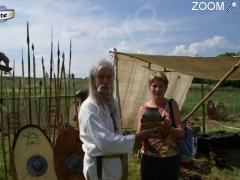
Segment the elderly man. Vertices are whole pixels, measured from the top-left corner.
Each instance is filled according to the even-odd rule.
[[[84,158],[84,170],[83,168],[84,175],[87,180],[94,180],[101,179],[116,180],[121,178],[122,174],[120,155],[124,153],[131,153],[135,142],[141,142],[147,138],[159,136],[159,128],[143,131],[137,134],[127,135],[124,136],[120,134],[121,130],[121,122],[117,105],[113,96],[114,86],[113,88],[114,76],[114,69],[112,64],[108,61],[102,60],[95,65],[90,71],[89,84],[89,94],[87,99],[83,103],[80,110],[78,119],[79,119],[80,138],[83,143],[83,149],[85,153]]]

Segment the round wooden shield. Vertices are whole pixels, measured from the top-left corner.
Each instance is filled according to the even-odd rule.
[[[218,101],[216,107],[218,119],[222,121],[224,121],[226,119],[227,115],[226,109],[223,103],[224,102],[219,101],[219,103]]]
[[[57,138],[54,150],[54,161],[56,173],[59,180],[83,180],[85,179],[83,173],[83,161],[84,153],[82,149],[82,143],[80,140],[79,135],[79,131],[71,127],[67,127],[67,128],[61,130]]]
[[[78,129],[78,114],[80,107],[79,103],[81,102],[77,101],[76,104],[74,100],[73,102],[70,103],[69,110],[69,126],[74,127],[72,128]]]
[[[49,132],[52,133],[54,128],[58,130],[59,130],[63,127],[64,123],[64,114],[60,109],[57,113],[57,108],[55,106],[51,106],[51,108],[47,107],[43,110],[42,114],[43,120],[41,123],[44,129],[45,129]]]
[[[32,180],[36,179],[41,180],[57,180],[57,178],[54,167],[53,154],[53,149],[49,139],[42,130],[38,127],[34,125],[29,125],[24,127],[19,130],[13,144],[11,157],[13,165],[14,175],[14,179],[21,180]]]

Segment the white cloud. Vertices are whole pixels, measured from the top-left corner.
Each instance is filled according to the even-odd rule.
[[[226,37],[220,36],[214,36],[214,37],[201,41],[193,43],[189,45],[184,45],[184,44],[176,46],[173,51],[170,52],[169,55],[187,55],[191,56],[202,55],[206,54],[212,51],[221,50],[221,49],[226,51],[229,50],[233,50],[237,48],[237,47],[233,45],[224,38]]]
[[[186,39],[186,33],[191,32],[187,35],[191,43],[192,32],[199,33],[198,27],[194,26],[195,22],[201,22],[202,16],[198,16],[199,20],[190,16],[186,17],[179,16],[179,18],[164,18],[159,11],[158,7],[151,6],[151,3],[145,3],[145,1],[141,1],[142,4],[134,5],[129,4],[129,7],[121,10],[115,7],[108,8],[113,4],[104,2],[77,0],[72,0],[68,1],[64,0],[53,1],[49,0],[44,0],[38,1],[30,0],[20,1],[19,0],[7,1],[2,3],[8,7],[16,10],[16,17],[8,22],[1,24],[0,35],[0,42],[5,42],[0,44],[0,50],[8,54],[11,59],[16,59],[16,67],[21,63],[21,48],[24,48],[24,57],[26,62],[27,56],[26,31],[26,22],[29,21],[30,29],[30,40],[35,46],[36,63],[40,67],[37,74],[42,75],[41,62],[41,56],[44,56],[46,69],[49,69],[51,30],[53,27],[54,59],[56,63],[57,45],[59,40],[61,55],[64,50],[66,57],[66,63],[68,66],[69,42],[72,38],[72,72],[76,73],[76,76],[88,74],[89,67],[101,58],[109,58],[108,50],[112,47],[116,47],[118,51],[123,51],[154,54],[165,54],[170,51],[168,47],[173,47],[176,43]],[[213,50],[223,48],[227,49],[237,47],[226,41],[225,37],[220,36],[216,36],[206,40],[188,45],[183,44],[176,47],[170,54],[190,55],[203,54]],[[17,75],[21,74],[21,68],[17,68]]]

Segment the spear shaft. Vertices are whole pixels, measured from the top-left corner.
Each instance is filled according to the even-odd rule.
[[[29,103],[29,120],[31,125],[32,123],[32,118],[31,103],[31,97],[30,99],[31,95],[31,73],[30,75],[31,70],[30,55],[30,49],[29,45],[30,47],[29,43],[30,45],[29,34],[29,26],[27,21],[27,38],[28,54],[28,89],[29,93],[28,91]]]
[[[8,151],[9,155],[9,159],[11,159],[11,143],[10,128],[10,116],[9,118],[10,112],[9,108],[10,104],[8,99],[7,103],[6,107],[7,105],[7,131],[8,143],[9,153]],[[10,166],[12,165],[10,161],[9,168],[11,174],[12,167]],[[7,89],[8,91],[8,88],[6,87],[7,97],[9,97]]]
[[[12,119],[9,119],[13,121],[10,121],[10,126],[13,122],[13,131],[15,136],[16,132],[16,125],[15,127],[16,123],[15,118],[16,117],[15,114],[16,116],[15,112],[16,114],[15,109],[15,60],[14,63],[12,78],[12,99],[13,97],[12,104],[12,110],[11,115],[12,113]],[[10,128],[12,128],[11,125]]]
[[[54,78],[55,92],[56,98],[55,99],[56,111],[54,120],[53,133],[53,140],[52,141],[54,146],[55,142],[55,139],[56,129],[58,118],[58,99],[57,95],[58,97],[57,92],[57,81],[55,73],[54,74]]]
[[[25,84],[25,78],[24,67],[24,63],[23,52],[23,48],[22,51],[22,79],[23,91],[24,97],[26,97]]]
[[[43,80],[44,92],[44,96],[47,97],[47,89],[46,80],[45,71],[44,60],[42,56],[42,66],[43,76]],[[45,97],[45,104],[47,108],[47,101]]]
[[[64,52],[62,56],[63,61],[62,62],[61,74],[61,78],[62,80],[62,76],[63,74],[64,84],[64,95],[67,96],[67,84],[66,80],[65,65],[65,57]],[[68,102],[66,98],[64,99],[65,101],[64,100],[65,104],[65,114],[67,117],[67,122],[69,125],[69,118],[68,114],[69,108],[67,101]]]
[[[72,74],[73,87],[74,95],[75,95],[74,98],[75,110],[76,116],[74,117],[78,117],[77,114],[78,116],[78,111],[77,107],[78,103],[77,105],[76,94],[75,81],[75,79],[74,74]],[[78,125],[78,120],[77,123]]]
[[[34,88],[34,96],[36,96],[36,71],[35,58],[34,47],[33,43],[32,45],[33,59],[33,74]]]
[[[37,123],[39,127],[41,127],[40,116],[40,112],[41,102],[41,98],[39,98],[38,105],[39,112],[38,117],[39,115],[38,122]],[[40,79],[39,84],[39,92],[40,90],[39,94],[41,95],[42,91],[42,82]]]
[[[44,96],[47,97],[46,81],[45,72],[44,60],[42,56],[42,65],[43,79],[43,84],[44,92]],[[49,137],[50,135],[50,121],[47,122],[47,126],[49,133]],[[45,99],[45,105],[46,109],[48,107],[47,104],[48,106],[47,102],[47,98],[43,98]],[[50,111],[48,112],[49,114],[50,117]]]
[[[50,80],[49,95],[51,97],[52,95],[52,81],[53,65],[53,31],[51,31],[51,50],[50,65]],[[49,98],[48,111],[48,126],[50,121],[51,121],[51,113],[50,115],[51,109],[51,105],[52,107],[51,103],[52,99],[53,98]],[[49,130],[49,137],[50,135],[50,128]]]
[[[70,46],[69,59],[69,63],[68,78],[68,95],[70,95],[70,91],[71,77],[71,65],[72,51],[72,42],[70,39]],[[67,113],[68,118],[68,122],[69,122],[70,110],[68,110],[68,115]],[[68,107],[70,107],[70,99],[68,99]]]
[[[34,48],[34,44],[32,44],[33,59],[33,74],[34,88],[34,100],[35,108],[38,109],[37,112],[39,114],[38,112],[41,110],[37,108],[38,106],[37,99],[36,98],[37,94],[36,89],[36,72],[35,57]],[[37,115],[37,122],[40,121],[40,116]]]
[[[20,127],[20,99],[22,84],[20,79],[19,84],[18,92],[17,105],[17,116],[18,114],[17,119],[17,131]]]

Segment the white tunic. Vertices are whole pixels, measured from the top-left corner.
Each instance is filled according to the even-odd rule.
[[[114,133],[114,128],[113,121],[110,115],[110,112],[105,113],[105,115],[99,112],[99,107],[94,100],[88,97],[83,103],[80,110],[78,117],[79,120],[80,138],[83,143],[82,147],[85,153],[84,158],[84,164],[83,173],[87,180],[88,180],[90,176],[90,180],[97,180],[96,156],[102,156],[118,154],[127,153],[132,153],[135,139],[135,135],[124,135]],[[102,163],[102,179],[114,180],[121,179],[122,171],[120,158],[115,157],[113,158],[103,158]],[[116,124],[120,129],[120,121],[118,117]]]

